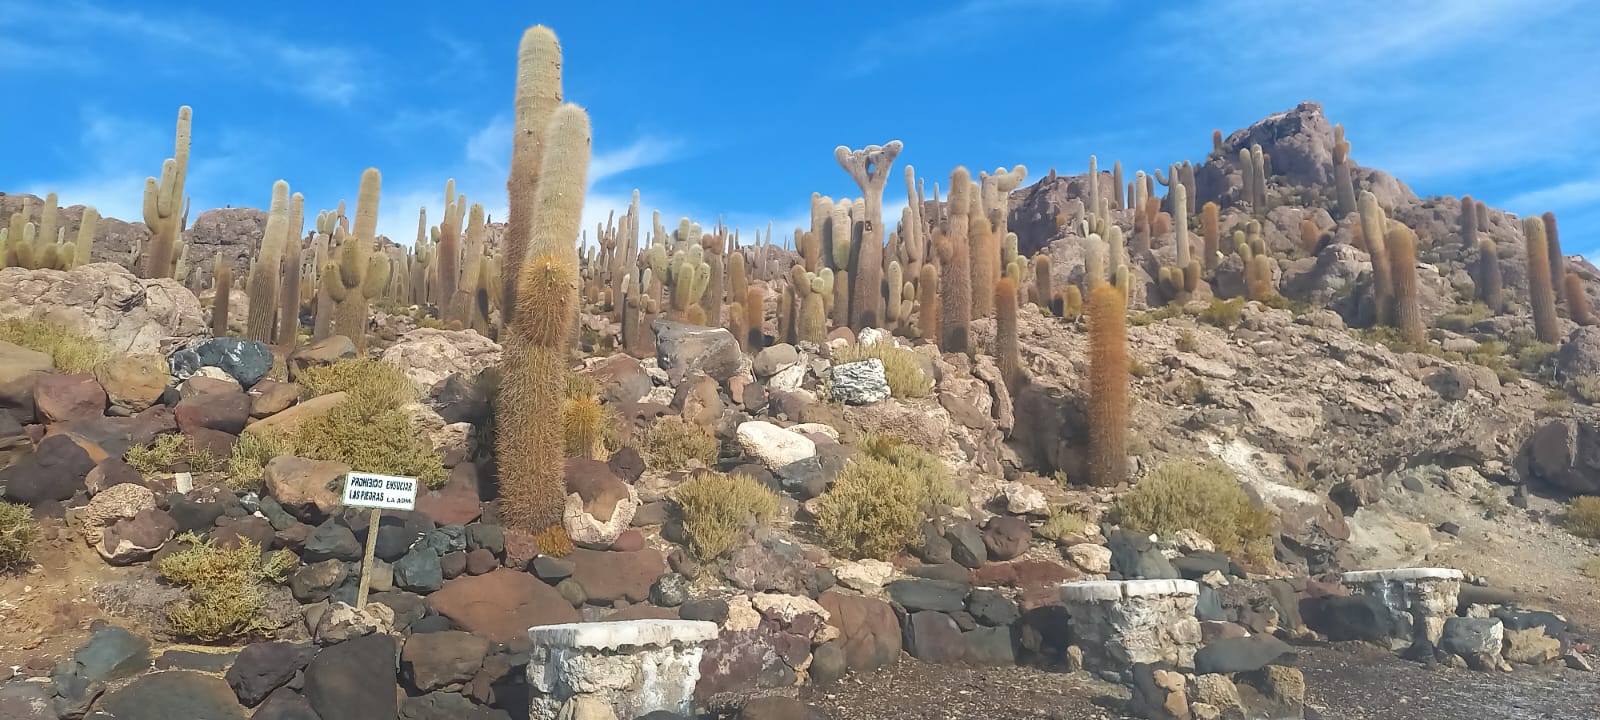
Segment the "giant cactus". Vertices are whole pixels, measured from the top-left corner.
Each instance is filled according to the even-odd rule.
[[[226,263],[220,250],[214,258],[213,275],[213,295],[211,325],[212,334],[216,337],[222,337],[228,334],[228,321],[232,283],[232,268],[230,264]]]
[[[1387,228],[1387,218],[1372,192],[1364,191],[1359,196],[1358,204],[1363,238],[1366,242],[1373,269],[1374,304],[1377,323],[1381,325],[1393,325],[1392,290],[1393,286],[1390,259],[1386,250],[1385,235]]]
[[[1393,292],[1395,307],[1396,323],[1404,341],[1414,346],[1421,346],[1426,340],[1420,307],[1418,281],[1416,267],[1416,235],[1409,227],[1397,222],[1390,222],[1385,239],[1386,247],[1390,255],[1390,263],[1393,276]]]
[[[285,241],[281,261],[281,279],[276,336],[276,343],[293,347],[298,340],[303,259],[302,233],[304,225],[304,199],[302,193],[294,193],[290,199],[288,221],[284,237]]]
[[[1357,210],[1357,202],[1348,161],[1348,154],[1350,150],[1350,143],[1346,140],[1342,124],[1335,124],[1334,129],[1334,146],[1332,152],[1337,205],[1335,218],[1342,218]]]
[[[1121,292],[1111,285],[1099,285],[1091,291],[1088,304],[1090,369],[1089,374],[1089,411],[1090,439],[1089,480],[1092,485],[1104,487],[1115,486],[1127,479],[1127,467],[1130,399],[1129,395],[1130,373],[1127,348],[1125,300]]]
[[[504,517],[511,528],[540,534],[541,548],[552,555],[571,548],[560,525],[565,493],[564,471],[565,430],[549,409],[562,406],[577,296],[577,242],[590,157],[590,124],[586,112],[570,103],[552,112],[543,145],[535,207],[521,209],[532,219],[525,258],[521,261],[515,301],[504,342],[506,356],[497,410],[497,443]]]
[[[1474,278],[1478,299],[1494,312],[1499,314],[1503,309],[1503,277],[1496,244],[1491,238],[1485,237],[1478,240],[1479,254]]]
[[[92,252],[95,232],[99,218],[98,210],[91,206],[87,206],[81,216],[75,247],[73,266],[79,266],[89,264],[92,260]]]
[[[1470,195],[1465,195],[1460,202],[1460,234],[1461,244],[1464,249],[1469,249],[1477,245],[1478,228],[1477,215],[1474,206],[1475,202]]]
[[[528,256],[531,229],[536,219],[532,214],[541,211],[536,195],[540,180],[546,130],[552,115],[562,102],[561,47],[554,31],[539,24],[525,31],[519,45],[514,110],[514,125],[511,168],[507,184],[509,200],[501,286],[502,326],[508,324],[517,295],[517,284],[522,263]]]
[[[1525,217],[1523,227],[1526,240],[1530,300],[1537,339],[1541,342],[1555,344],[1560,341],[1560,326],[1555,307],[1555,299],[1545,224],[1541,217]]]
[[[287,181],[279,180],[273,185],[270,209],[258,252],[253,262],[247,288],[249,299],[245,338],[269,343],[274,340],[274,326],[277,319],[276,305],[280,291],[281,260],[289,229],[289,187]]]
[[[864,222],[861,240],[851,254],[850,277],[852,284],[850,306],[850,326],[856,330],[879,326],[883,319],[882,307],[884,300],[882,287],[884,234],[882,224],[882,196],[892,165],[903,146],[898,139],[881,146],[871,145],[857,151],[841,145],[835,149],[835,158],[858,185],[863,193],[865,217],[856,219]]]
[[[336,269],[324,273],[323,287],[336,303],[332,325],[333,334],[346,335],[355,344],[359,356],[365,356],[370,300],[380,296],[387,283],[390,266],[386,258],[374,253],[377,214],[381,190],[381,176],[376,168],[368,168],[362,175],[352,231],[346,232],[342,226],[335,229],[339,247]]]
[[[995,284],[993,292],[996,317],[995,356],[1003,381],[1009,390],[1014,393],[1023,379],[1018,334],[1018,280],[1011,277],[1005,277]]]
[[[946,352],[967,352],[969,343],[972,297],[969,240],[969,212],[970,173],[963,167],[958,167],[952,174],[950,194],[947,204],[949,209],[948,231],[940,245],[942,265],[939,272],[942,283],[940,298],[940,348]]]
[[[1552,212],[1544,212],[1541,217],[1545,228],[1547,242],[1546,249],[1549,259],[1552,284],[1565,282],[1566,273],[1566,260],[1560,241],[1556,218]],[[1556,292],[1558,304],[1562,301],[1561,292]]]
[[[190,147],[191,107],[183,106],[179,108],[175,137],[175,156],[164,161],[160,178],[146,178],[143,201],[143,218],[151,233],[151,239],[144,259],[143,276],[147,278],[171,277],[175,268],[183,218],[187,211],[184,190]]]

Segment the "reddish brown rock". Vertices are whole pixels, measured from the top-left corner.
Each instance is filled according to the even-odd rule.
[[[180,430],[187,431],[197,428],[211,429],[236,435],[243,430],[250,417],[251,409],[251,398],[241,391],[236,393],[207,393],[180,400],[175,409],[175,413]]]
[[[287,511],[306,522],[317,522],[340,509],[339,479],[351,470],[349,466],[339,463],[311,460],[286,455],[273,458],[265,466],[264,478],[266,489]]]
[[[1001,516],[990,519],[983,532],[983,542],[987,550],[989,559],[996,561],[1007,561],[1019,557],[1027,551],[1032,532],[1026,521],[1018,517]]]
[[[239,439],[238,435],[203,427],[193,427],[184,432],[187,438],[190,449],[196,451],[202,451],[217,459],[226,459],[230,456]]]
[[[650,549],[628,552],[598,551],[579,548],[566,558],[574,563],[575,569],[572,577],[583,588],[589,600],[609,603],[621,599],[636,603],[648,600],[650,588],[656,579],[667,571],[666,560],[660,552]]]
[[[621,404],[636,403],[651,390],[653,383],[637,360],[625,354],[618,353],[600,361],[583,372],[592,377],[601,388],[601,399],[609,404]]]
[[[166,357],[159,355],[115,355],[96,366],[94,373],[97,380],[106,391],[110,402],[133,412],[139,412],[156,403],[168,386],[170,373]]]
[[[57,502],[69,499],[77,492],[85,489],[85,476],[97,465],[84,450],[70,438],[63,436],[45,437],[34,451],[6,467],[0,469],[0,491],[6,499],[33,506],[46,502]]]
[[[617,552],[632,552],[641,550],[645,548],[646,544],[645,538],[643,534],[637,530],[630,529],[619,535],[612,545],[610,549]]]
[[[155,490],[151,483],[146,483],[141,473],[119,458],[108,458],[95,466],[86,476],[85,483],[88,493],[92,496],[114,485],[129,483],[143,486]]]
[[[428,490],[418,494],[415,508],[439,525],[465,525],[477,519],[483,511],[478,486],[479,482],[476,466],[468,462],[463,462],[451,469],[444,486],[436,490]]]
[[[481,575],[491,572],[500,566],[499,561],[491,551],[485,548],[478,548],[467,552],[466,572],[470,575]]]
[[[251,399],[251,418],[264,418],[282,412],[299,401],[301,391],[298,385],[265,378],[250,388],[248,394]]]
[[[93,375],[85,373],[72,375],[38,374],[34,381],[34,404],[38,421],[47,424],[82,418],[100,417],[104,415],[108,400],[106,392]]]
[[[899,657],[902,647],[902,631],[893,610],[887,602],[873,598],[830,591],[821,594],[817,601],[829,614],[828,624],[838,628],[848,667],[853,670],[864,671],[893,664]]]
[[[461,577],[445,583],[442,589],[428,596],[428,601],[436,611],[468,631],[498,643],[512,643],[526,638],[528,628],[540,625],[578,622],[581,618],[577,611],[553,588],[529,574],[509,569],[498,569],[483,575]]]
[[[96,548],[100,555],[110,564],[121,566],[149,559],[164,544],[174,536],[177,526],[170,516],[158,509],[151,508],[140,512],[133,518],[120,521],[106,528],[101,541]]]

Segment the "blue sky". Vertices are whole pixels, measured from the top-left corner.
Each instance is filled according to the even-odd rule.
[[[523,28],[538,22],[553,27],[563,42],[566,99],[589,108],[595,130],[587,227],[638,189],[669,225],[681,215],[748,228],[805,224],[811,191],[840,196],[858,192],[832,157],[833,146],[905,141],[903,158],[933,182],[961,163],[973,169],[1027,164],[1031,182],[1048,171],[1082,172],[1092,152],[1106,169],[1117,158],[1130,171],[1204,156],[1212,127],[1227,132],[1311,98],[1347,128],[1355,162],[1392,171],[1421,194],[1469,194],[1516,213],[1557,212],[1567,252],[1600,253],[1600,17],[1579,0],[1351,0],[1347,2],[1256,0],[963,0],[908,3],[813,2],[795,10],[745,3],[472,3],[348,2],[200,3],[94,0],[0,0],[0,66],[10,85],[10,111],[1,114],[0,191],[59,192],[63,204],[94,203],[105,214],[136,221],[143,181],[170,153],[177,106],[194,107],[194,140],[188,187],[196,208],[266,205],[278,177],[306,195],[308,213],[354,197],[361,169],[376,165],[385,175],[379,228],[402,242],[413,238],[419,204],[437,221],[447,177],[495,218],[503,217],[516,46]],[[905,197],[894,181],[884,203],[893,221]]]

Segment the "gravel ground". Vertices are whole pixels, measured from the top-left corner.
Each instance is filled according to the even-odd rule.
[[[1307,717],[1344,720],[1439,720],[1447,717],[1478,720],[1575,720],[1600,718],[1600,675],[1560,669],[1520,669],[1508,675],[1429,667],[1404,661],[1379,648],[1354,643],[1327,647],[1301,648],[1299,665],[1305,673],[1308,690]],[[935,666],[904,658],[900,664],[869,675],[853,676],[830,687],[803,689],[801,698],[840,720],[1122,720],[1127,691],[1082,673],[1064,674],[1023,667],[983,668]]]

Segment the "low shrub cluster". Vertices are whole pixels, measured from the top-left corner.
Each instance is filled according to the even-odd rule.
[[[1590,496],[1582,496],[1574,499],[1568,503],[1566,523],[1568,529],[1575,535],[1586,538],[1600,539],[1600,497]]]
[[[260,547],[247,540],[234,549],[221,548],[191,533],[185,533],[176,540],[191,546],[159,560],[157,571],[168,581],[189,589],[189,600],[168,610],[169,619],[177,635],[207,642],[213,642],[268,635],[277,629],[264,620],[260,612],[265,604],[261,584],[267,582],[282,582],[297,561],[292,552],[284,549],[263,557]]]
[[[149,445],[130,447],[123,457],[128,465],[145,474],[161,473],[180,463],[187,465],[190,471],[202,473],[213,472],[223,468],[225,461],[213,455],[203,448],[196,448],[187,436],[179,434],[158,435]]]
[[[731,550],[747,529],[767,525],[777,512],[778,498],[773,492],[747,475],[704,472],[697,475],[676,488],[674,497],[679,506],[691,550],[700,561],[711,561]]]
[[[1272,530],[1275,520],[1270,513],[1254,505],[1229,469],[1217,463],[1178,462],[1161,465],[1117,501],[1116,510],[1118,522],[1129,529],[1161,535],[1167,535],[1185,529],[1195,530],[1213,541],[1221,551],[1258,561],[1270,559],[1273,553]]]
[[[0,501],[0,572],[10,572],[23,566],[31,561],[31,549],[38,535],[38,528],[29,506]]]
[[[73,332],[54,324],[30,319],[13,318],[0,321],[0,340],[12,343],[25,348],[50,355],[57,370],[66,373],[87,373],[110,355],[109,351],[93,339]]]
[[[667,416],[654,421],[645,431],[638,448],[648,467],[663,470],[679,470],[698,466],[710,468],[716,464],[718,449],[718,439],[709,431],[695,423],[676,416]]]
[[[253,469],[276,454],[291,453],[310,459],[341,462],[361,471],[418,478],[434,488],[447,478],[440,455],[416,430],[404,406],[417,400],[416,390],[400,369],[383,362],[364,360],[345,360],[331,365],[311,368],[299,374],[297,381],[311,397],[344,391],[349,397],[324,415],[307,420],[292,432],[277,438],[258,437],[250,447],[236,450],[229,463],[231,482],[248,485],[251,477],[260,478]]]
[[[895,438],[881,435],[869,435],[863,439],[861,455],[851,460],[829,490],[820,497],[816,526],[823,542],[835,554],[857,558],[889,559],[902,550],[921,541],[919,527],[925,518],[939,514],[943,508],[960,503],[960,495],[939,458]]]

